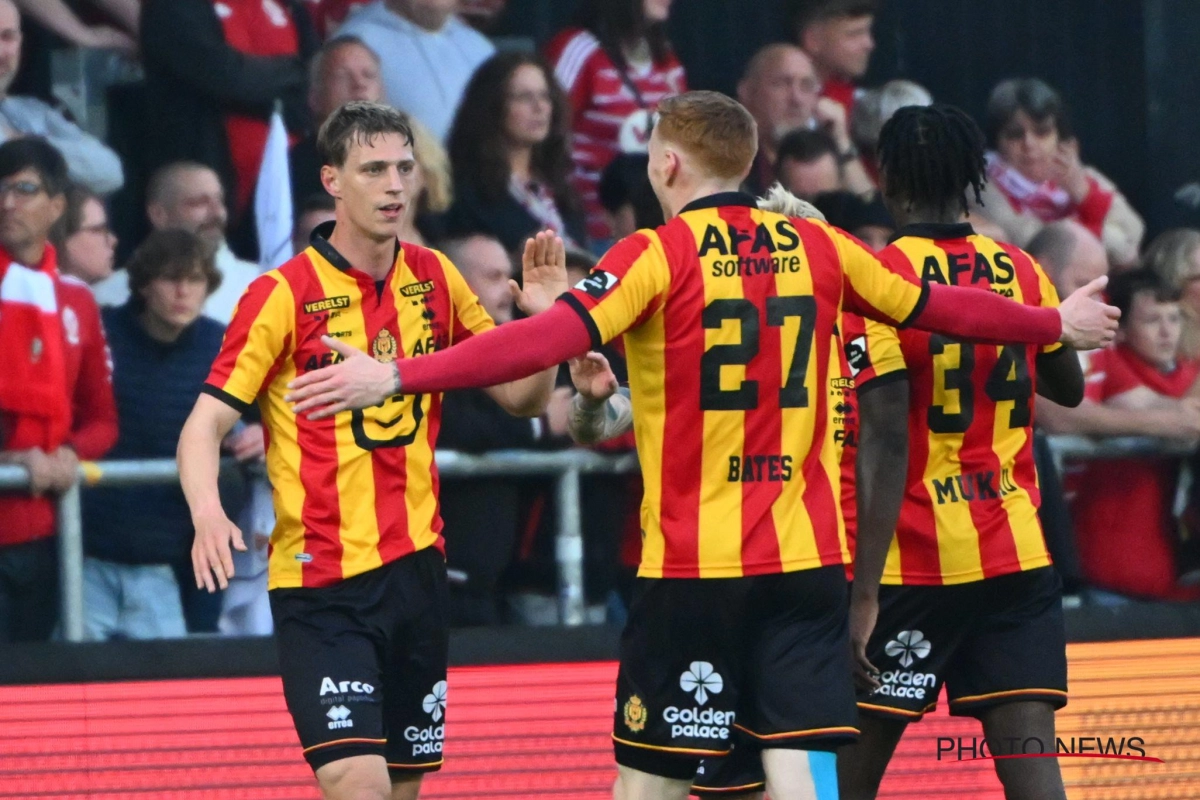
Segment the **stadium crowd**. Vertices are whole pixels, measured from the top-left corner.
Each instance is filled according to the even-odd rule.
[[[689,85],[665,31],[673,0],[580,0],[575,24],[536,48],[500,49],[485,35],[506,4],[498,0],[0,0],[0,341],[5,351],[32,354],[0,375],[0,460],[29,470],[30,490],[0,492],[0,641],[46,639],[55,634],[59,602],[54,498],[77,482],[81,460],[170,458],[243,289],[272,264],[257,240],[264,223],[254,199],[266,181],[288,181],[295,253],[304,250],[314,227],[333,218],[334,201],[321,185],[316,132],[333,111],[351,100],[383,101],[403,111],[414,129],[419,197],[398,222],[400,238],[444,251],[499,325],[519,315],[507,287],[527,236],[551,228],[564,239],[575,284],[615,240],[664,221],[644,171],[655,104]],[[1176,228],[1144,242],[1144,222],[1113,182],[1087,163],[1065,99],[1042,79],[1016,78],[996,84],[987,102],[988,186],[968,218],[978,232],[1024,248],[1039,259],[1062,298],[1099,275],[1111,274],[1110,298],[1124,313],[1117,345],[1085,356],[1086,400],[1072,410],[1036,399],[1043,525],[1068,591],[1094,603],[1200,599],[1200,485],[1191,479],[1200,414],[1200,231]],[[735,93],[758,124],[759,148],[745,190],[761,195],[776,182],[877,251],[896,229],[877,193],[876,147],[882,126],[899,107],[933,103],[928,90],[906,79],[862,87],[873,48],[873,0],[814,0],[793,3],[792,29],[749,59]],[[191,633],[270,634],[265,567],[273,517],[262,426],[252,408],[224,444],[227,455],[243,466],[222,472],[222,502],[247,536],[231,588],[215,595],[196,589],[191,566],[192,520],[178,484],[83,491],[85,626],[88,639],[176,637]],[[441,493],[454,621],[462,625],[557,622],[554,592],[554,493],[545,479],[444,480]],[[142,132],[123,157],[51,102],[46,71],[21,67],[46,60],[53,37],[71,47],[114,49],[140,65],[138,119],[109,122]],[[640,478],[589,475],[582,494],[588,620],[619,622],[638,558]],[[565,368],[545,415],[532,420],[512,418],[482,390],[452,392],[445,397],[439,448],[471,452],[574,447],[566,428],[573,389]],[[1070,462],[1061,476],[1045,437],[1060,434],[1163,439],[1162,455]],[[272,169],[272,119],[287,128],[287,166]],[[114,235],[117,192],[133,220]],[[632,434],[600,446],[606,452],[632,451]],[[604,351],[621,381],[625,379],[619,350]]]

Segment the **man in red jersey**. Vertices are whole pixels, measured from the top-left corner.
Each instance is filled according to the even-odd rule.
[[[613,737],[619,769],[616,796],[625,800],[685,797],[701,758],[729,753],[736,733],[761,744],[768,791],[775,800],[812,798],[835,782],[833,749],[857,736],[847,634],[846,549],[838,499],[838,454],[829,413],[827,383],[840,356],[832,332],[842,306],[897,325],[916,324],[961,337],[1094,346],[1113,337],[1116,312],[1092,299],[1100,284],[1070,298],[1060,310],[1026,308],[993,294],[904,279],[889,271],[855,240],[824,223],[760,210],[754,198],[737,192],[755,156],[757,133],[752,116],[734,100],[714,92],[692,92],[662,101],[649,148],[649,177],[669,222],[655,231],[641,231],[619,242],[584,281],[540,318],[517,321],[462,346],[461,353],[380,366],[327,337],[322,341],[346,360],[291,382],[295,411],[315,419],[373,403],[392,392],[483,385],[540,370],[624,335],[644,483],[642,564],[629,622],[623,637]]]
[[[860,739],[840,754],[839,777],[843,799],[874,799],[888,762],[906,726],[934,708],[942,683],[947,687],[951,714],[978,717],[994,756],[1055,751],[1054,710],[1066,704],[1066,656],[1060,580],[1052,565],[1037,514],[1040,494],[1033,453],[1033,397],[1035,392],[1063,405],[1076,406],[1083,398],[1083,376],[1077,357],[1062,346],[977,344],[868,322],[844,334],[859,393],[862,426],[857,488],[861,498],[850,623],[859,680]],[[957,107],[903,107],[882,129],[879,146],[884,199],[900,230],[879,257],[897,273],[955,286],[974,286],[1033,307],[1054,308],[1059,300],[1051,282],[1031,255],[976,233],[964,218],[967,191],[978,195],[985,180],[982,136],[974,122]],[[1053,800],[1066,797],[1054,758],[996,759],[994,764],[1008,800]],[[895,469],[897,457],[907,462],[907,470]]]
[[[324,187],[336,200],[336,220],[315,229],[309,249],[252,283],[239,304],[205,386],[179,441],[180,473],[196,530],[193,558],[197,585],[225,587],[233,571],[230,548],[246,549],[242,535],[221,509],[217,485],[220,444],[249,404],[258,401],[268,438],[267,469],[274,491],[276,519],[268,565],[268,579],[285,695],[307,758],[327,799],[335,800],[413,800],[418,794],[423,774],[441,767],[446,709],[448,596],[434,452],[441,416],[441,394],[383,394],[372,407],[317,421],[296,417],[283,399],[289,381],[342,357],[321,343],[328,336],[381,363],[425,357],[492,328],[494,323],[444,254],[397,240],[396,229],[410,201],[414,157],[411,131],[397,110],[370,102],[351,102],[329,116],[319,136]],[[513,295],[524,312],[538,314],[565,288],[565,253],[527,257],[523,291]],[[552,392],[556,370],[548,369],[523,380],[490,386],[487,393],[510,413],[537,417]]]

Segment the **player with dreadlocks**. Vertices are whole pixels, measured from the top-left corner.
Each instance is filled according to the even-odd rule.
[[[888,762],[906,726],[934,708],[942,684],[946,684],[951,714],[980,718],[991,755],[1055,752],[1055,710],[1066,704],[1066,657],[1060,581],[1050,561],[1037,515],[1040,498],[1032,450],[1034,391],[1062,405],[1078,406],[1085,386],[1077,357],[1062,346],[973,345],[943,336],[867,322],[843,332],[861,410],[857,472],[858,530],[850,625],[859,687],[860,739],[839,753],[838,772],[843,800],[874,799]],[[883,128],[879,144],[883,197],[900,230],[879,257],[894,270],[933,283],[978,287],[1032,306],[1057,306],[1055,289],[1034,259],[1016,247],[976,234],[966,219],[968,190],[978,199],[985,179],[982,135],[973,121],[957,107],[903,107]],[[1057,800],[1066,797],[1055,758],[995,760],[1007,800]]]

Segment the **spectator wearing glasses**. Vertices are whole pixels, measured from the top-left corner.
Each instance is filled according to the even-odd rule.
[[[613,238],[596,190],[603,170],[619,153],[645,153],[650,137],[652,113],[661,99],[687,90],[684,69],[674,54],[667,37],[666,23],[673,0],[582,0],[575,19],[576,26],[562,32],[550,42],[547,54],[559,84],[569,97],[572,110],[572,157],[575,167],[574,184],[583,201],[588,227],[587,234],[596,244]]]
[[[77,460],[69,445],[72,390],[67,381],[63,324],[59,315],[54,282],[55,254],[47,233],[64,210],[67,167],[61,154],[43,140],[28,138],[0,144],[0,348],[5,353],[0,389],[0,462],[23,466],[30,475],[30,490],[0,492],[0,634],[0,642],[48,639],[58,619],[58,579],[53,496],[70,488],[76,480]]]
[[[569,115],[566,98],[540,57],[520,53],[502,53],[483,63],[468,85],[451,134],[449,146],[452,170],[456,178],[455,200],[445,225],[451,234],[483,233],[498,239],[510,254],[519,251],[528,237],[541,230],[555,230],[570,247],[582,248],[587,238],[580,204],[570,184]]]
[[[987,156],[988,184],[982,196],[982,204],[972,208],[1002,227],[1007,235],[1005,240],[1024,248],[1045,225],[1063,219],[1074,219],[1102,240],[1112,266],[1123,267],[1135,264],[1145,225],[1113,183],[1097,170],[1082,163],[1080,147],[1061,96],[1045,82],[1032,78],[1004,80],[994,88],[988,102],[986,132],[992,149]]]
[[[107,211],[103,202],[97,195],[84,187],[76,185],[69,188],[66,194],[66,209],[50,233],[50,240],[57,250],[59,271],[65,276],[70,276],[90,286],[112,276],[117,240],[109,225]]]
[[[34,97],[12,96],[7,94],[20,66],[22,46],[21,17],[14,0],[0,0],[0,142],[23,136],[41,136],[62,153],[67,163],[70,180],[84,185],[98,194],[108,194],[123,186],[124,177],[120,158],[102,142],[84,131],[46,103]]]

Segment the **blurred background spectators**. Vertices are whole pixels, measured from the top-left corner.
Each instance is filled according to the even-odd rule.
[[[1134,597],[1194,600],[1200,501],[1191,466],[1200,428],[1200,158],[1191,139],[1200,117],[1187,88],[1200,81],[1188,32],[1200,27],[1200,5],[1153,11],[1147,3],[1078,5],[1066,0],[965,1],[954,12],[910,0],[553,0],[0,0],[0,238],[6,279],[52,291],[50,304],[2,307],[0,337],[9,352],[46,355],[14,364],[0,383],[0,460],[28,467],[38,494],[0,494],[0,638],[47,638],[55,624],[54,498],[74,484],[78,459],[119,458],[171,457],[180,425],[241,293],[259,274],[252,207],[271,115],[278,109],[289,133],[293,248],[302,253],[315,226],[332,218],[333,201],[321,184],[316,132],[332,110],[351,99],[384,100],[405,111],[415,127],[414,195],[398,228],[403,240],[445,249],[499,324],[514,316],[507,284],[525,237],[547,227],[567,238],[575,283],[613,240],[664,221],[645,174],[650,112],[661,98],[691,86],[737,95],[759,123],[759,153],[745,188],[760,193],[777,180],[876,250],[895,232],[876,195],[875,147],[881,125],[901,106],[941,100],[965,107],[989,134],[988,189],[969,219],[980,233],[1027,248],[1038,258],[1062,297],[1100,274],[1113,274],[1113,298],[1129,307],[1118,346],[1082,356],[1089,397],[1075,410],[1037,399],[1043,522],[1068,589],[1098,603]],[[270,527],[269,488],[260,476],[233,469],[225,486],[251,547],[225,600],[197,596],[185,561],[191,523],[175,487],[85,490],[89,636],[163,636],[190,632],[265,633],[262,570]],[[445,480],[442,498],[457,624],[554,621],[554,498],[546,479]],[[585,595],[589,620],[618,620],[639,543],[636,478],[586,476],[583,495]],[[565,378],[545,418],[512,420],[480,392],[447,394],[441,446],[477,453],[518,448],[564,448]],[[1059,436],[1141,437],[1137,457],[1068,461],[1061,487],[1053,442]],[[250,416],[227,444],[233,460],[256,463],[263,449],[261,429]],[[623,381],[621,352],[605,351]],[[629,436],[605,449],[630,450]]]

